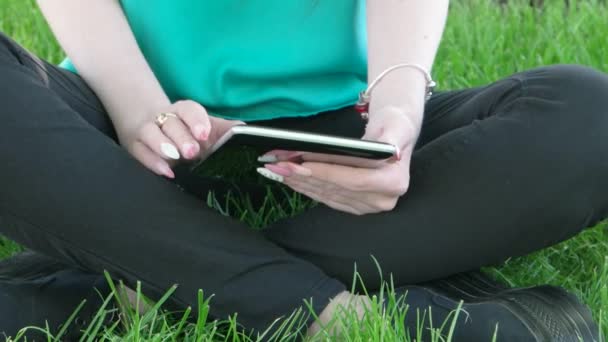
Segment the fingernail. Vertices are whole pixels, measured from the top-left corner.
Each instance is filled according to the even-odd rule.
[[[196,154],[198,149],[196,144],[189,143],[185,143],[182,147],[185,152],[184,154],[186,158],[193,158]]]
[[[174,145],[167,143],[161,143],[161,150],[164,155],[169,158],[174,159],[176,160],[180,158],[180,155],[177,149]]]
[[[271,171],[265,168],[261,167],[260,167],[255,170],[258,172],[258,173],[266,178],[282,183],[284,179],[283,176],[282,176]]]
[[[209,133],[208,131],[204,125],[196,125],[194,128],[194,132],[197,138],[201,140],[207,140],[208,138]]]
[[[278,161],[276,155],[272,154],[264,154],[266,155],[259,156],[257,159],[258,162],[265,163],[273,163]]]
[[[256,159],[260,162],[269,163],[274,163],[278,161],[285,161],[301,155],[301,152],[295,151],[273,150],[261,156]]]
[[[291,176],[293,173],[288,167],[276,165],[277,164],[265,164],[265,168],[266,168],[275,173],[282,176],[287,177]]]
[[[172,179],[175,178],[174,172],[172,171],[170,167],[163,163],[159,163],[158,165],[158,169],[161,173],[167,177]]]

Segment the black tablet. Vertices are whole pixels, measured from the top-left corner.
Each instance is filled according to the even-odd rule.
[[[250,146],[269,151],[274,150],[283,150],[303,152],[302,156],[307,160],[315,160],[340,164],[369,167],[384,161],[390,161],[399,159],[399,150],[396,146],[385,143],[320,134],[250,125],[239,125],[233,127],[204,153],[208,156],[225,145],[232,144]]]

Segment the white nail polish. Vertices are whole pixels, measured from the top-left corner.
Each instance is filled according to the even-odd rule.
[[[161,143],[161,150],[164,155],[169,158],[176,160],[180,158],[180,155],[177,149],[174,145],[167,143]]]
[[[277,174],[265,168],[261,167],[256,169],[259,174],[269,179],[282,183],[284,179],[283,176]]]
[[[278,161],[277,157],[274,155],[270,154],[266,154],[266,155],[259,156],[257,159],[258,162],[265,163],[274,163]]]

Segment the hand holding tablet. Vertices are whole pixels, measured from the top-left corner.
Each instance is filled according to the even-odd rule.
[[[372,168],[383,163],[398,160],[400,156],[400,150],[396,146],[385,143],[327,135],[249,125],[239,125],[233,127],[228,131],[212,146],[208,149],[202,157],[207,157],[225,145],[230,144],[243,145],[261,148],[271,151],[260,158],[259,162],[271,162],[275,160],[292,160],[315,161],[352,166]],[[283,151],[294,151],[288,155],[283,153],[275,155],[271,152],[276,150]]]

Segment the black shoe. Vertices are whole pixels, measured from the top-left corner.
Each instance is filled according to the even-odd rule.
[[[0,338],[11,336],[15,337],[19,330],[28,326],[35,326],[44,329],[47,322],[52,334],[57,334],[62,326],[75,311],[82,301],[86,299],[86,303],[78,313],[68,328],[66,334],[62,336],[61,340],[77,340],[102,305],[104,299],[110,292],[109,287],[103,277],[97,274],[91,274],[60,263],[50,258],[31,252],[23,252],[11,258],[0,261]],[[26,335],[29,340],[46,340],[46,336],[40,332],[30,329]]]
[[[409,306],[405,323],[412,337],[416,337],[417,327],[417,309],[420,313],[420,318],[426,312],[425,329],[422,340],[429,340],[429,307],[431,307],[433,328],[438,328],[448,319],[442,331],[444,337],[448,333],[453,315],[447,318],[459,305],[463,301],[462,309],[459,313],[452,342],[491,341],[496,332],[496,341],[573,342],[600,342],[599,327],[593,320],[590,310],[573,295],[561,288],[547,285],[527,288],[509,288],[478,272],[457,275],[441,280],[396,289],[397,295],[406,294],[405,303]]]

